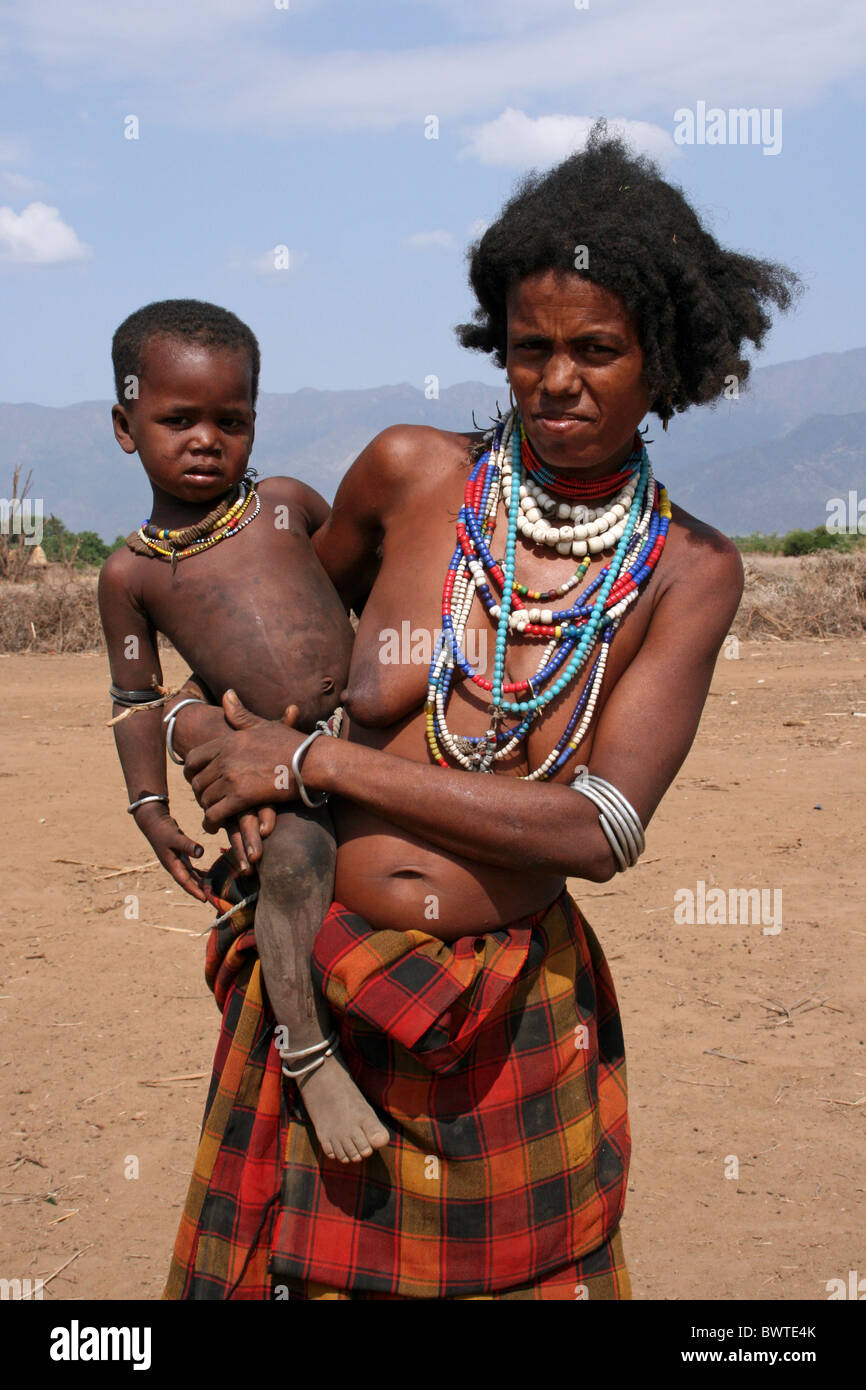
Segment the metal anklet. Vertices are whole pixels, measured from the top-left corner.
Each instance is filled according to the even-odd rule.
[[[187,697],[179,702],[164,718],[163,722],[166,726],[166,749],[171,760],[178,765],[183,765],[184,759],[177,755],[173,746],[173,741],[176,718],[181,709],[188,705],[195,703],[207,705],[207,701],[192,697]]]
[[[613,853],[618,873],[636,865],[645,847],[645,835],[640,819],[631,804],[614,785],[597,775],[585,771],[573,780],[571,788],[581,793],[593,802],[599,810],[599,823]]]
[[[296,1080],[321,1067],[329,1056],[332,1056],[338,1043],[338,1035],[335,1029],[328,1038],[305,1049],[294,1050],[286,1048],[279,1048],[278,1052],[282,1060],[281,1070],[283,1075],[291,1079]],[[286,1066],[286,1061],[293,1060],[313,1055],[313,1060],[305,1066],[294,1070]]]

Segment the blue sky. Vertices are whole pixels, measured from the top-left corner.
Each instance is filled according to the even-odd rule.
[[[129,5],[112,0],[14,0],[0,7],[0,275],[6,330],[0,343],[0,399],[58,405],[110,395],[109,344],[114,327],[129,311],[155,298],[191,295],[226,304],[250,323],[262,342],[264,390],[370,387],[400,381],[502,379],[485,358],[458,349],[451,328],[471,313],[463,251],[527,168],[548,166],[577,146],[592,117],[624,120],[631,141],[660,159],[669,177],[682,184],[723,243],[793,265],[808,287],[797,310],[779,322],[760,360],[767,363],[864,345],[862,123],[866,39],[861,0],[727,0],[723,6],[673,0],[520,0],[286,0],[174,0]],[[742,106],[781,112],[781,148],[774,155],[751,143],[677,145],[675,113],[701,103],[727,111]],[[274,247],[288,247],[288,269],[274,268]],[[424,138],[430,115],[438,120],[438,139]],[[138,121],[138,139],[126,139],[130,115]]]

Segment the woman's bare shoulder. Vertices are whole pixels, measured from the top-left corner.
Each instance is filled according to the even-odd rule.
[[[387,428],[374,438],[365,453],[369,453],[372,463],[402,475],[417,476],[420,463],[445,467],[466,462],[484,438],[482,432],[456,432],[425,425],[396,424]]]
[[[741,556],[735,542],[715,527],[687,512],[676,504],[671,503],[671,517],[666,546],[665,582],[662,588],[669,589],[673,586],[687,585],[715,599],[721,608],[736,609],[742,594],[744,574]]]

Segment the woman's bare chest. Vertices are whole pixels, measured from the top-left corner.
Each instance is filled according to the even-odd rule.
[[[404,518],[387,534],[381,568],[357,632],[345,702],[353,722],[378,730],[409,722],[416,757],[427,756],[415,722],[423,723],[432,665],[443,643],[449,643],[449,619],[456,620],[454,597],[443,599],[443,588],[458,545],[455,524],[461,498],[458,494],[440,499],[438,506]],[[475,591],[459,643],[463,666],[455,672],[449,691],[448,718],[460,735],[475,737],[490,724],[490,694],[483,684],[493,676],[498,623],[487,604],[500,601],[501,587],[493,583],[488,603]],[[578,560],[518,540],[515,559],[515,579],[521,587],[522,603],[547,615],[593,600],[599,576],[610,556],[593,556],[574,588],[567,587],[577,574]],[[590,646],[566,686],[535,722],[532,738],[522,752],[534,764],[540,745],[558,739],[567,725],[602,649],[599,641]],[[622,622],[605,655],[607,666],[595,705],[599,714],[608,692],[633,657],[646,630],[651,599],[644,595]],[[505,646],[504,680],[513,686],[532,681],[550,660],[557,643],[511,634]],[[506,518],[501,504],[489,546],[491,558],[501,563],[505,552]],[[518,754],[513,770],[523,765]],[[399,750],[413,757],[412,747]]]

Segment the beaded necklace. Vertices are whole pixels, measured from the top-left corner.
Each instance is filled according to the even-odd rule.
[[[614,505],[583,510],[593,515],[571,528],[571,536],[541,520],[541,509],[560,506],[524,475],[519,418],[515,411],[495,426],[490,447],[471,470],[457,524],[457,542],[444,582],[442,608],[442,635],[430,668],[425,713],[428,746],[435,761],[447,767],[450,759],[468,770],[493,771],[493,764],[512,754],[527,739],[533,723],[556,697],[576,682],[598,640],[601,644],[575,707],[559,740],[540,766],[526,775],[526,780],[549,780],[567,763],[580,745],[594,714],[611,643],[623,617],[655,567],[664,545],[671,513],[667,491],[656,482],[641,439],[622,473],[628,474]],[[528,533],[533,541],[581,557],[575,574],[558,588],[534,592],[515,580],[517,532]],[[454,736],[447,726],[446,708],[457,670],[490,696],[491,725],[482,736]],[[492,680],[481,675],[467,659],[461,643],[476,593],[497,627]],[[504,681],[506,645],[513,638],[547,639],[534,676],[523,681]],[[590,553],[615,547],[613,558],[567,608],[537,608],[523,604],[557,602],[578,587],[590,564]],[[509,514],[505,558],[500,565],[489,551],[501,495]],[[622,474],[616,474],[611,487],[622,481]]]
[[[589,480],[579,478],[571,479],[555,474],[539,460],[521,422],[521,457],[527,476],[534,479],[549,491],[560,497],[582,501],[602,497],[608,497],[627,483],[635,469],[631,458],[621,471],[601,478]]]
[[[178,561],[203,551],[236,534],[257,517],[260,509],[260,500],[256,491],[253,474],[247,474],[238,486],[238,495],[231,504],[225,499],[204,519],[190,527],[174,530],[155,528],[147,518],[135,535],[147,548],[147,552],[171,563],[173,572]]]

